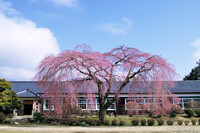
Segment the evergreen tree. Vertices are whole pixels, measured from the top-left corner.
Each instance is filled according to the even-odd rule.
[[[200,80],[200,59],[197,63],[197,66],[191,70],[192,71],[188,74],[190,75],[186,75],[183,80]]]
[[[0,79],[0,111],[6,113],[11,113],[13,109],[20,109],[21,107],[22,106],[19,98],[13,90],[12,92],[12,85],[9,81],[8,83],[5,79]]]

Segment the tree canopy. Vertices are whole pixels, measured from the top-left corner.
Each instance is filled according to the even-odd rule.
[[[147,100],[147,104],[153,102],[158,103],[162,102],[162,105],[157,106],[162,106],[164,114],[169,111],[172,104],[172,98],[168,98],[171,96],[176,100],[177,98],[171,93],[169,89],[174,85],[173,79],[176,78],[177,74],[173,66],[160,56],[156,55],[152,55],[138,50],[138,49],[122,46],[115,48],[110,51],[105,53],[101,53],[97,51],[93,51],[88,45],[82,44],[84,45],[79,45],[73,50],[67,50],[62,52],[56,56],[54,55],[49,55],[44,58],[40,63],[38,67],[38,72],[34,78],[39,81],[39,85],[41,85],[44,90],[46,97],[51,97],[54,103],[57,107],[55,109],[57,113],[62,113],[61,108],[62,106],[59,98],[62,94],[62,98],[65,97],[65,100],[70,100],[76,102],[76,94],[81,90],[85,90],[88,97],[94,97],[97,93],[99,101],[99,119],[103,121],[106,109],[114,102],[118,102],[118,97],[123,91],[126,86],[129,85],[128,90],[130,97],[134,97],[137,91],[136,88],[142,91],[142,88],[146,88],[146,92],[140,92],[148,96],[150,100]],[[106,100],[114,91],[114,96],[112,100],[106,101]],[[154,98],[154,101],[151,100]]]
[[[20,100],[14,91],[12,91],[12,85],[9,81],[8,83],[5,79],[0,79],[0,111],[6,113],[11,113],[13,109],[17,109],[21,108],[21,104]]]
[[[185,80],[200,80],[200,60],[196,63],[197,65],[197,66],[191,70],[191,72],[182,79]]]

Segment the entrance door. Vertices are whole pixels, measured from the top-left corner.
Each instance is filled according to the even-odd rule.
[[[34,105],[30,104],[25,104],[24,107],[24,115],[32,115],[32,106]]]
[[[33,101],[29,100],[27,100],[23,102],[24,104],[24,115],[32,115],[33,103]]]

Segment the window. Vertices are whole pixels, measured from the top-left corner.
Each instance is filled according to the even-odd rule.
[[[194,97],[182,97],[179,99],[181,99],[179,104],[183,109],[187,109],[188,106],[188,102],[191,101],[198,101],[196,102],[200,103],[200,98]]]
[[[144,104],[146,99],[144,98],[126,98],[126,103],[130,102],[134,102],[140,104]]]
[[[193,101],[198,101],[196,102],[200,103],[200,98],[194,98]]]
[[[189,100],[190,102],[191,100],[191,98],[182,98],[183,106],[184,109],[187,108]]]
[[[78,98],[78,104],[77,102],[78,106],[80,106],[83,110],[88,108],[87,107],[86,105],[87,105],[86,99],[87,98],[82,97]]]
[[[108,110],[115,110],[115,102],[111,104],[108,108]],[[114,99],[112,98],[108,98],[107,97],[106,102],[108,102],[112,100]]]
[[[49,99],[45,99],[44,102],[44,110],[54,110],[54,106],[51,100]]]
[[[96,99],[97,108],[96,108],[98,111],[100,107],[99,102],[99,98]]]
[[[84,97],[79,97],[78,100],[77,105],[79,106],[84,110],[99,110],[99,99],[98,98],[88,99]],[[114,110],[115,108],[115,102],[111,104],[108,108],[108,110]],[[111,98],[109,98],[105,101],[107,102],[113,99]]]
[[[79,97],[78,100],[78,104],[77,102],[78,106],[79,106],[84,110],[88,109],[89,110],[95,110],[96,108],[96,98],[92,99],[88,99],[84,97]]]
[[[96,109],[96,98],[92,99],[94,98],[90,99],[87,99],[87,109],[92,110]]]

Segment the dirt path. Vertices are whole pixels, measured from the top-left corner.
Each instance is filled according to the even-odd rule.
[[[101,133],[116,133],[127,132],[125,133],[132,132],[136,132],[134,133],[143,132],[155,132],[159,133],[168,132],[178,132],[200,133],[200,126],[155,126],[151,127],[147,126],[139,127],[140,126],[132,127],[67,127],[51,126],[47,126],[29,127],[24,127],[6,126],[0,126],[0,133],[22,133],[26,132],[31,133],[65,133],[63,132],[68,133]]]

